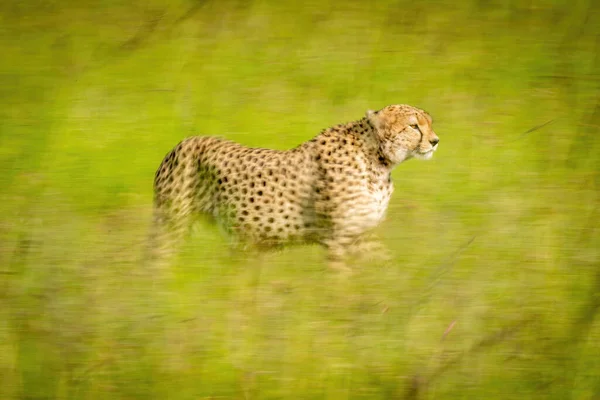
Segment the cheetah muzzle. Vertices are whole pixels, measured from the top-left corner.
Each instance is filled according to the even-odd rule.
[[[166,155],[155,174],[154,187],[154,222],[150,245],[153,253],[159,257],[173,252],[190,227],[195,215],[207,215],[238,240],[261,248],[287,245],[293,243],[319,243],[326,247],[331,266],[342,268],[350,248],[355,250],[367,233],[377,226],[384,218],[393,189],[390,173],[395,166],[411,158],[430,159],[438,146],[439,139],[432,129],[432,118],[425,111],[406,105],[392,105],[377,111],[368,111],[363,119],[325,129],[313,139],[287,151],[247,147],[234,142],[215,137],[191,137],[184,140]]]

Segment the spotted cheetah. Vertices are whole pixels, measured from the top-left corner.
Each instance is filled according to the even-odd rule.
[[[432,117],[423,110],[407,105],[390,105],[378,111],[368,111],[363,119],[327,128],[312,139],[290,150],[282,151],[260,148],[250,148],[234,142],[215,137],[188,137],[166,155],[155,174],[154,187],[154,252],[171,252],[188,229],[195,215],[206,214],[239,242],[252,244],[259,248],[282,246],[292,243],[318,243],[326,247],[331,267],[345,268],[344,260],[350,249],[383,220],[393,189],[390,173],[395,166],[411,158],[430,159],[438,146],[439,139],[432,129]]]

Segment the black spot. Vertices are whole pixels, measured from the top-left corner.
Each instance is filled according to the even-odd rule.
[[[256,217],[253,217],[253,221],[259,221],[259,217],[258,216],[254,216]]]
[[[259,206],[261,205],[256,205],[255,208],[256,211],[259,211],[261,207]]]
[[[255,183],[253,182],[251,182],[250,185],[251,188],[254,188],[255,187]]]
[[[272,217],[268,219],[268,221],[269,223],[273,223],[274,221],[274,217],[273,219]]]
[[[250,197],[249,199],[250,203],[254,203],[255,199],[254,201],[254,197]]]
[[[264,230],[266,231],[264,232],[269,232],[273,229],[269,226],[266,226]]]
[[[260,189],[257,193],[258,196],[262,196],[263,195],[263,191],[261,190]]]
[[[247,216],[249,214],[247,210],[243,210],[242,213],[242,215]]]

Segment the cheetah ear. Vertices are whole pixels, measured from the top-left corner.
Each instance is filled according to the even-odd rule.
[[[377,111],[369,110],[366,113],[366,117],[369,121],[374,127],[379,128],[379,125],[377,115],[378,112]]]

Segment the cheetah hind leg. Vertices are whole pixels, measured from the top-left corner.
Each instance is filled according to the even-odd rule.
[[[163,267],[170,263],[177,254],[180,247],[191,225],[191,216],[189,213],[176,216],[172,213],[160,207],[156,207],[154,211],[154,215],[145,249],[144,262],[149,267]]]

